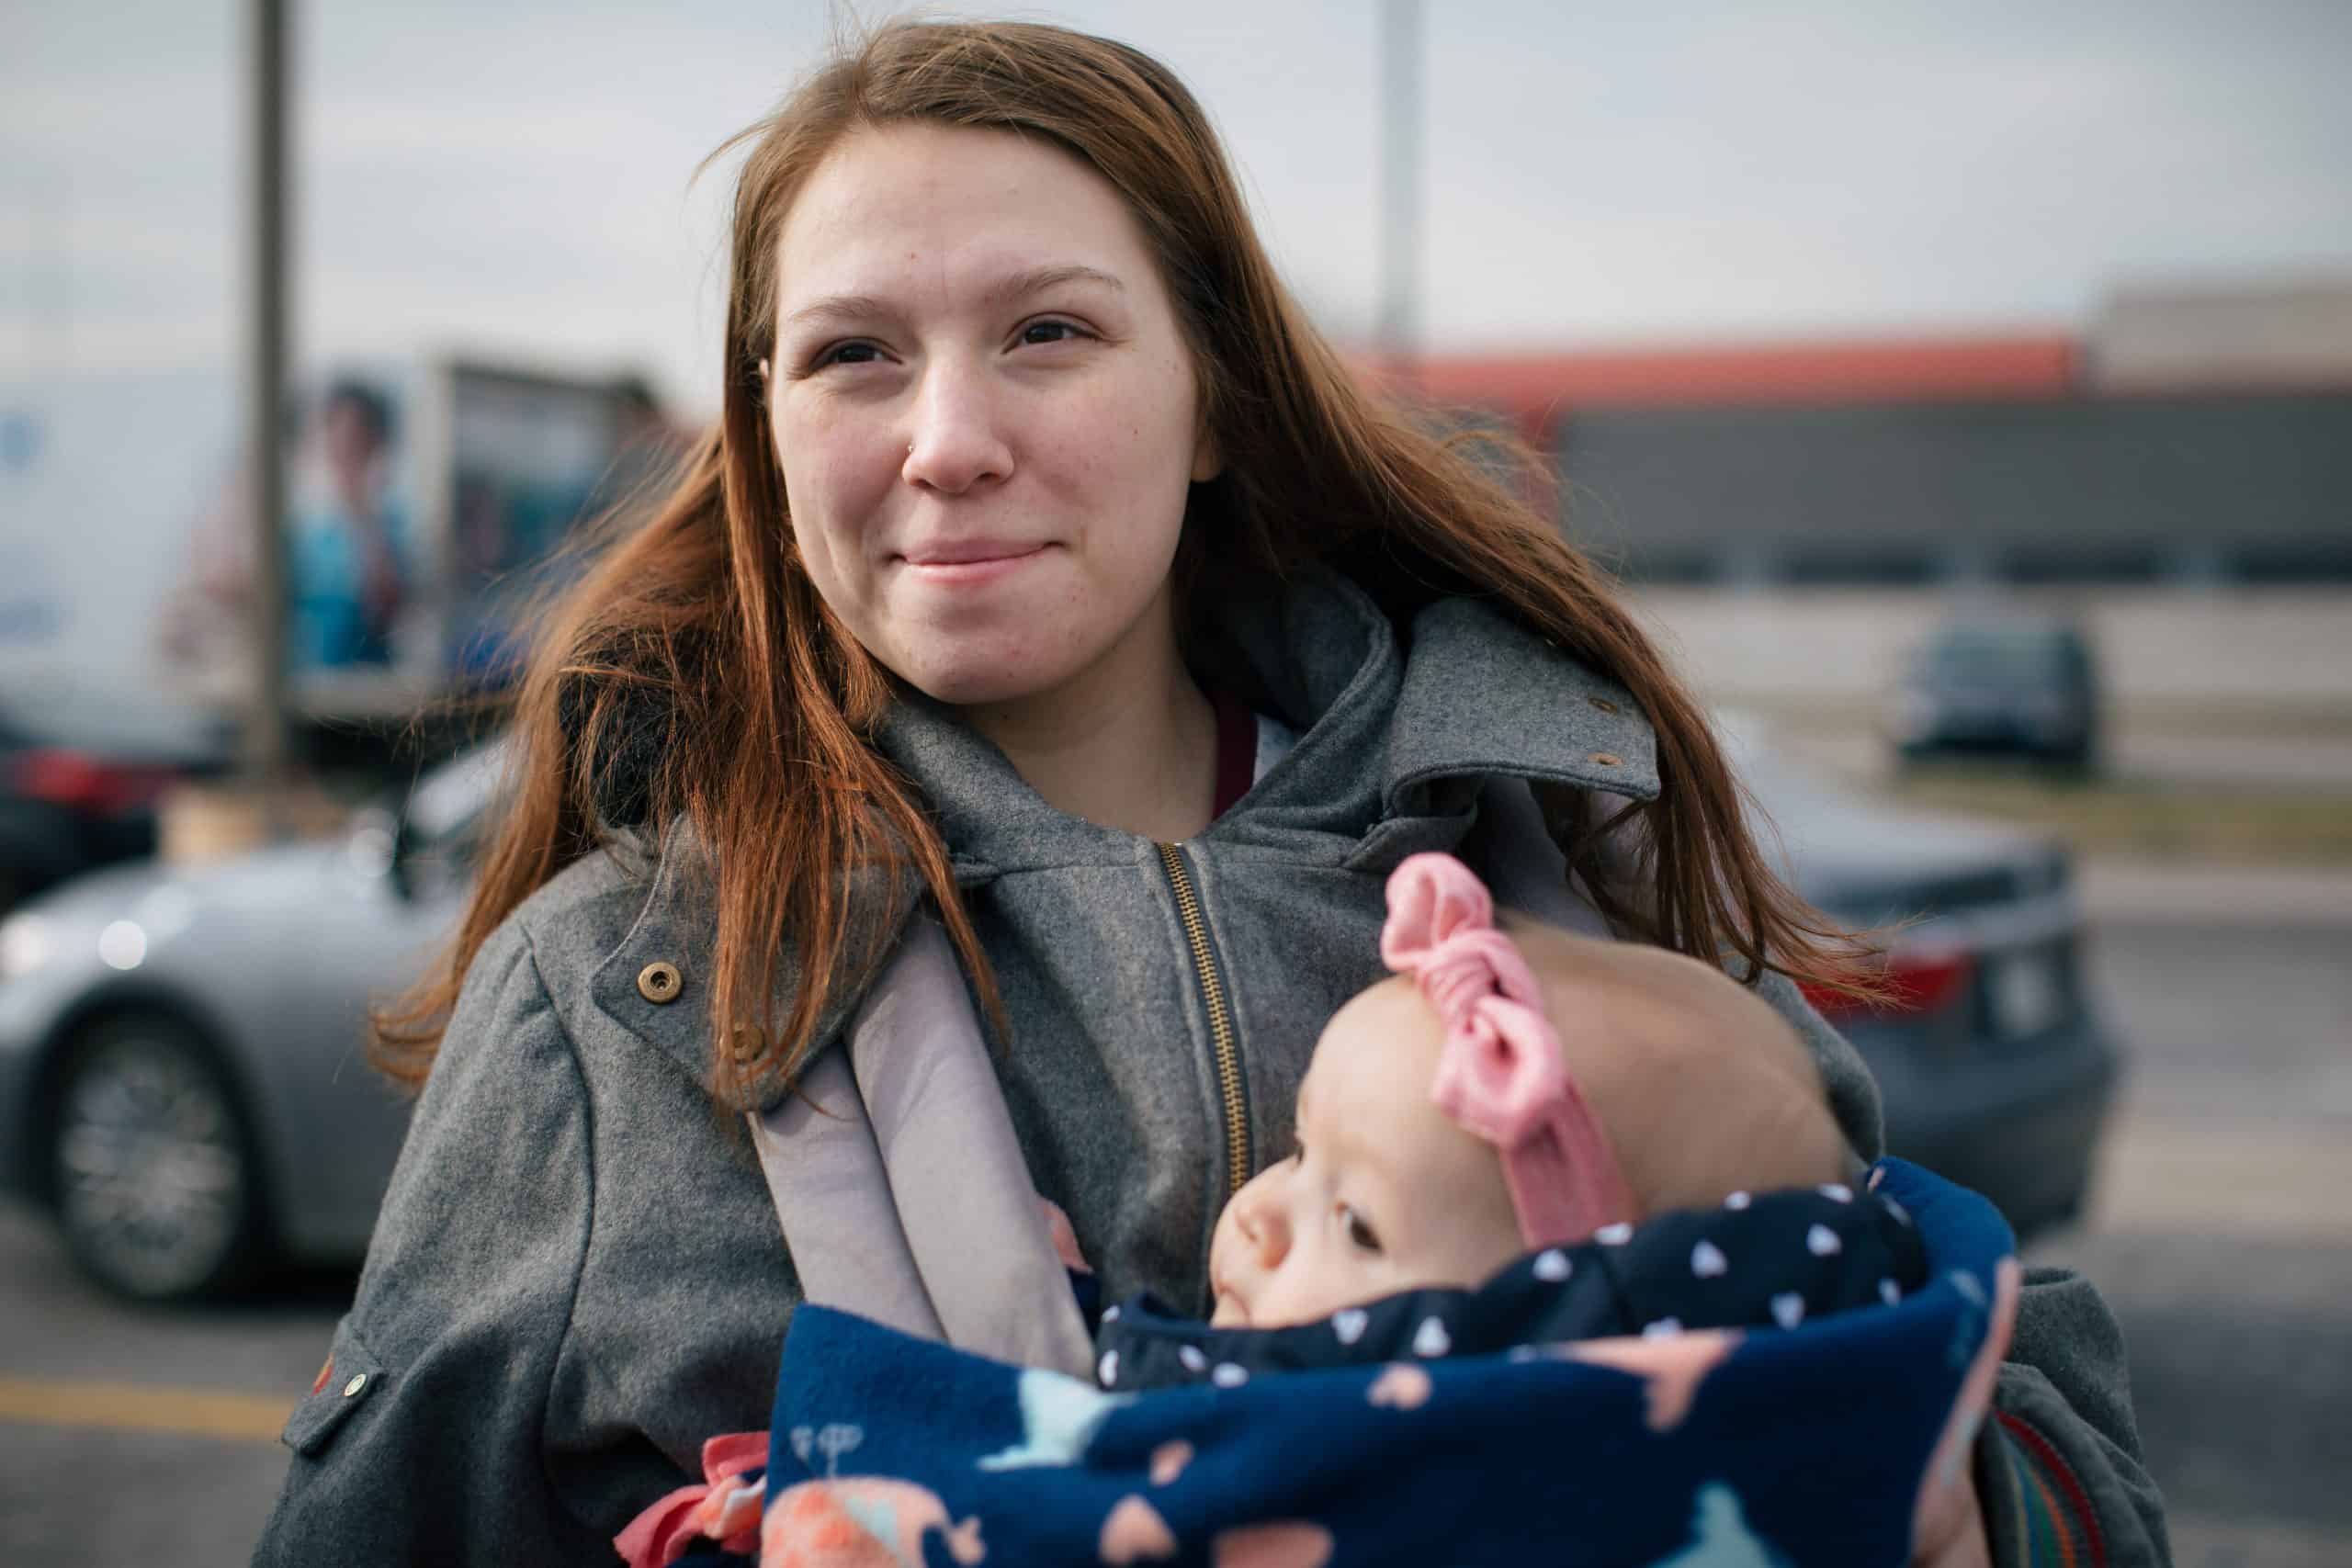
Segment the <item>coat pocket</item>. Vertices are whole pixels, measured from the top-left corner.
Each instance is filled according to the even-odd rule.
[[[311,1458],[320,1452],[361,1405],[378,1394],[388,1376],[382,1362],[364,1345],[348,1314],[337,1324],[329,1357],[309,1395],[297,1405],[281,1434],[281,1440],[297,1453]]]

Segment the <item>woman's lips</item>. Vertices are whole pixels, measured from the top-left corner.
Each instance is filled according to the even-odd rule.
[[[971,586],[983,584],[1010,574],[1043,555],[1051,545],[991,541],[970,541],[925,547],[904,553],[899,558],[902,567],[920,581],[940,586]]]

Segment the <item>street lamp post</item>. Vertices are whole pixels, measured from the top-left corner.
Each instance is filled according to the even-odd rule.
[[[285,779],[288,758],[286,711],[287,573],[283,533],[286,491],[282,423],[287,403],[287,182],[289,149],[287,105],[287,0],[247,0],[250,72],[249,168],[249,245],[245,381],[251,538],[254,557],[251,691],[243,734],[243,759],[249,780],[264,802],[273,799]]]
[[[1379,354],[1391,373],[1410,379],[1419,350],[1419,297],[1421,205],[1422,30],[1420,0],[1382,0],[1379,51],[1382,85],[1379,130],[1380,232],[1376,250],[1378,280],[1375,335]]]

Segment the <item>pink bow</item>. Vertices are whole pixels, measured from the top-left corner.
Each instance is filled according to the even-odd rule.
[[[641,1512],[613,1542],[628,1568],[662,1568],[677,1561],[698,1536],[718,1543],[722,1551],[747,1556],[756,1551],[764,1498],[763,1476],[745,1482],[744,1475],[767,1464],[769,1438],[764,1431],[713,1437],[703,1447],[704,1483],[678,1488]]]
[[[1422,852],[1402,862],[1387,883],[1388,917],[1380,942],[1383,960],[1395,972],[1413,976],[1445,1030],[1431,1099],[1455,1122],[1497,1146],[1523,1239],[1530,1247],[1579,1242],[1602,1226],[1634,1217],[1634,1205],[1606,1134],[1568,1072],[1556,1033],[1543,1011],[1541,993],[1521,953],[1494,923],[1491,896],[1475,874],[1453,856]]]

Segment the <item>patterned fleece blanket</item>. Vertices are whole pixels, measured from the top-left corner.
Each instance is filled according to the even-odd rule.
[[[709,1485],[680,1494],[667,1560],[724,1562],[755,1551],[763,1568],[938,1568],[942,1565],[1212,1564],[1218,1568],[1347,1568],[1362,1564],[1551,1564],[1572,1568],[1757,1568],[1784,1564],[1865,1568],[1905,1563],[1928,1492],[1964,1465],[2014,1310],[2019,1277],[2010,1230],[1987,1201],[1900,1160],[1886,1160],[1871,1182],[1913,1215],[1928,1257],[1928,1284],[1895,1304],[1867,1306],[1782,1328],[1671,1332],[1254,1377],[1240,1382],[1119,1393],[1055,1372],[1019,1369],[910,1337],[843,1313],[804,1306],[789,1330],[765,1453],[750,1438],[715,1442]]]

